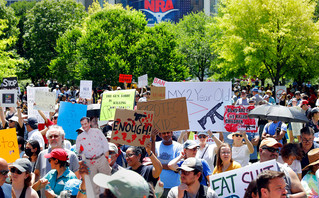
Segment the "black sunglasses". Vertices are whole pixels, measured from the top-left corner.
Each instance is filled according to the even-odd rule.
[[[279,149],[277,148],[268,147],[264,147],[261,149],[265,149],[272,153],[276,152],[279,153]]]
[[[20,175],[23,173],[21,171],[16,168],[15,169],[14,167],[10,169],[11,174],[12,173],[15,173]]]
[[[240,134],[235,134],[232,136],[241,137],[243,136]]]
[[[1,169],[0,174],[5,176],[6,175],[8,174],[9,170],[2,170]]]

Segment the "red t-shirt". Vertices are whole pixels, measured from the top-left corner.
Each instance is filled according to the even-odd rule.
[[[44,129],[45,129],[46,126],[47,128],[52,125],[55,125],[54,122],[50,121],[52,120],[47,119],[47,122],[45,123],[38,124],[38,130],[40,131]],[[48,140],[44,134],[43,137],[45,144],[48,144]]]

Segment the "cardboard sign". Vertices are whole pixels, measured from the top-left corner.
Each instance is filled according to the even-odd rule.
[[[232,132],[243,131],[256,133],[258,129],[258,119],[254,118],[252,118],[252,119],[248,117],[248,113],[253,109],[256,107],[254,106],[241,106],[227,105],[226,107],[225,105],[224,122],[225,128],[227,132]]]
[[[245,191],[249,184],[252,180],[256,179],[259,174],[260,173],[265,170],[272,170],[277,171],[276,160],[271,160],[261,163],[257,162],[257,163],[237,169],[225,172],[219,174],[215,174],[210,176],[210,187],[217,193],[218,197],[239,198],[244,197]]]
[[[47,87],[29,87],[28,85],[27,90],[27,94],[28,112],[28,117],[35,117],[37,119],[38,123],[44,123],[44,119],[42,117],[34,107],[35,99],[35,91],[38,90],[45,92],[49,92],[49,88]],[[49,118],[49,112],[47,111],[43,111],[44,115],[48,118]]]
[[[3,81],[1,85],[1,88],[9,89],[12,88],[17,88],[18,86],[18,82],[17,77],[6,77],[8,78],[3,78]]]
[[[167,82],[158,78],[154,78],[152,85],[160,87],[164,87],[166,83]]]
[[[181,130],[187,130],[189,129],[189,125],[187,113],[186,98],[185,97],[181,98],[169,99],[153,101],[145,102],[141,102],[137,103],[137,109],[139,110],[154,111],[154,122],[153,122],[155,129],[158,129],[160,133],[161,132],[167,132]]]
[[[132,90],[107,91],[103,92],[101,109],[100,116],[100,120],[113,120],[114,118],[116,108],[127,109],[133,110],[134,108],[135,93],[136,93],[135,89],[131,89]]]
[[[287,92],[286,86],[275,86],[275,91],[276,97],[275,95],[276,99],[276,103],[279,103],[280,101],[280,97],[283,92],[284,92],[288,93]]]
[[[16,130],[15,128],[9,128],[11,129],[0,130],[0,154],[1,158],[5,159],[8,163],[13,163],[16,159],[20,158],[19,151],[19,146],[18,146]]]
[[[147,111],[137,111],[122,109],[116,109],[115,117],[113,125],[112,133],[111,142],[125,145],[140,146],[145,147],[148,142],[149,142],[152,129],[153,125],[153,121],[154,117],[153,112]]]
[[[6,90],[0,90],[0,106],[3,107],[15,107],[17,106],[16,101],[17,103],[17,90],[14,89],[10,90],[4,89]]]
[[[195,131],[211,130],[212,131],[226,131],[224,127],[224,106],[231,104],[232,89],[231,82],[168,82],[165,84],[166,90],[165,98],[171,98],[186,97],[187,103],[188,115],[190,130]]]
[[[216,144],[214,140],[212,139],[214,138],[208,137],[207,142],[207,144]],[[194,134],[193,137],[193,141],[194,139],[197,143],[201,143],[200,142],[197,134]],[[219,133],[214,133],[214,135],[218,140],[219,138]]]
[[[150,100],[158,100],[165,99],[165,87],[157,87],[153,86],[152,85],[151,90]]]
[[[87,105],[77,104],[73,104],[70,102],[60,102],[59,114],[57,124],[63,128],[65,132],[65,138],[68,139],[76,140],[77,136],[77,134],[76,130],[80,128],[81,126],[80,120],[81,118],[86,116],[87,109]]]
[[[124,82],[129,83],[133,82],[132,81],[132,75],[120,74],[119,77],[119,82],[124,83]]]
[[[82,98],[91,99],[92,97],[92,81],[90,80],[81,80],[80,83],[80,97]]]
[[[36,106],[34,106],[35,111],[36,110],[39,110],[51,112],[55,112],[55,105],[56,97],[56,93],[52,92],[47,92],[40,90],[35,90],[35,102]]]
[[[138,77],[138,88],[142,88],[148,85],[148,76],[146,73],[145,75]]]

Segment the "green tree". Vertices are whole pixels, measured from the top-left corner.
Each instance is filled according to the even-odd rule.
[[[61,35],[68,29],[80,24],[86,15],[83,5],[72,0],[44,0],[37,3],[28,13],[26,17],[27,19],[25,23],[25,33],[23,37],[25,41],[26,56],[29,60],[30,64],[30,68],[26,72],[33,82],[41,78],[46,78],[51,77],[48,66],[51,60],[55,58],[57,54],[55,50],[56,45],[56,41],[60,35]]]
[[[220,8],[220,17],[217,17],[219,27],[224,32],[218,47],[220,61],[219,68],[222,72],[222,77],[227,78],[237,77],[244,74],[256,75],[258,76],[266,72],[274,85],[278,85],[280,78],[285,77],[296,79],[302,70],[311,71],[314,78],[318,74],[318,70],[316,66],[318,63],[318,24],[313,22],[315,4],[305,0],[296,1],[294,0],[225,0]]]
[[[6,1],[4,0],[0,0],[0,19],[6,20],[3,22],[2,36],[1,34],[0,39],[4,39],[3,38],[7,39],[13,36],[14,37],[16,37],[18,35],[19,31],[17,27],[18,20],[14,13],[13,9],[9,7],[6,6]],[[5,22],[5,26],[4,24]]]
[[[217,57],[216,53],[213,50],[212,45],[216,40],[216,34],[209,25],[215,22],[212,16],[207,16],[203,11],[198,13],[192,13],[183,17],[183,18],[177,25],[176,31],[178,39],[178,48],[181,53],[184,57],[184,61],[185,65],[189,68],[192,77],[197,77],[201,81],[203,81],[205,77],[211,76],[211,67]]]

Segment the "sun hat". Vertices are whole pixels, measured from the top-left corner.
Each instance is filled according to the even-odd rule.
[[[228,139],[232,139],[232,136],[236,134],[242,134],[238,131],[236,132],[231,133],[228,135],[227,136]]]
[[[308,153],[309,164],[301,170],[305,170],[311,166],[318,164],[319,164],[319,148],[315,148],[315,149],[310,150]]]

